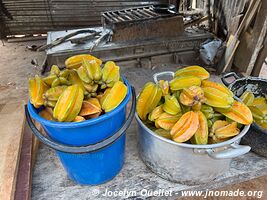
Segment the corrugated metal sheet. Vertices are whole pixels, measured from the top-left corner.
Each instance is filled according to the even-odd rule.
[[[101,24],[100,17],[100,13],[104,11],[111,10],[121,9],[129,7],[142,6],[161,3],[167,3],[169,0],[150,0],[146,1],[142,0],[2,0],[4,6],[14,19],[10,19],[4,15],[5,31],[6,35],[22,34],[43,33],[54,30],[62,30],[74,28],[78,28],[98,25]]]

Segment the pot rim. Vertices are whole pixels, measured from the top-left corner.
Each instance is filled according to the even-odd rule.
[[[250,125],[246,125],[238,135],[234,137],[229,140],[222,142],[214,144],[203,145],[199,145],[182,143],[178,143],[172,140],[160,136],[153,131],[148,128],[142,121],[139,117],[136,111],[135,116],[135,117],[139,125],[144,129],[151,135],[154,137],[155,137],[162,141],[176,146],[188,148],[199,149],[207,149],[216,148],[224,146],[229,145],[237,141],[243,137],[248,131],[250,127]]]

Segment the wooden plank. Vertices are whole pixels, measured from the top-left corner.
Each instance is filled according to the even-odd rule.
[[[23,134],[24,124],[24,111],[23,102],[14,103],[6,104],[2,107],[0,114],[0,125],[1,123],[0,130],[0,161],[1,159],[0,166],[0,200],[13,200],[14,196],[15,186],[20,153]]]
[[[31,196],[31,188],[32,172],[32,168],[33,162],[32,164],[33,146],[33,136],[29,127],[25,122],[24,136],[23,138],[21,152],[19,164],[18,171],[16,186],[14,198],[14,200],[29,200]]]

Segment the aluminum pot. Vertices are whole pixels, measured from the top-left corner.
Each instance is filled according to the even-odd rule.
[[[171,140],[161,137],[148,128],[140,119],[136,112],[135,117],[138,124],[138,142],[139,154],[146,166],[161,177],[170,181],[190,185],[206,183],[222,175],[229,170],[231,159],[242,155],[250,151],[250,146],[239,145],[240,140],[247,132],[250,126],[245,126],[240,133],[240,134],[231,139],[221,143],[205,145],[196,145],[184,143],[177,143]],[[154,75],[155,82],[157,82],[159,76],[173,76],[173,72],[162,72]]]
[[[232,72],[225,74],[222,76],[222,80],[225,85],[238,97],[240,97],[246,90],[250,90],[256,96],[260,96],[266,94],[267,94],[267,79],[265,79],[257,77],[239,77],[235,72]],[[253,122],[247,134],[242,138],[241,143],[244,144],[251,146],[253,152],[254,152],[262,156],[267,157],[267,130],[254,123]],[[230,78],[234,80],[231,82],[226,81]]]

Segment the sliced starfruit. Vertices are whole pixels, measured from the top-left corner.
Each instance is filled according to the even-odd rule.
[[[218,88],[208,87],[204,87],[203,89],[205,97],[205,104],[209,105],[210,106],[220,108],[230,108],[234,101],[233,97],[230,95],[217,89]]]
[[[69,69],[77,69],[81,66],[84,59],[90,61],[95,60],[98,64],[99,65],[103,64],[101,63],[103,62],[99,59],[89,54],[79,54],[81,55],[76,55],[69,58],[65,61],[65,66]]]
[[[53,113],[53,117],[59,121],[60,122],[70,122],[74,120],[77,115],[78,115],[81,109],[84,96],[82,89],[77,85],[74,85],[70,86],[66,89],[64,91],[60,96],[54,109]]]
[[[169,94],[169,82],[168,81],[160,80],[158,83],[158,84],[160,87],[162,91],[163,96],[165,96]]]
[[[172,138],[173,140],[179,143],[187,141],[195,134],[199,126],[199,124],[198,113],[191,111],[190,111],[182,115],[182,116],[176,123],[172,128],[170,134],[171,132]]]
[[[246,106],[251,106],[253,104],[254,98],[255,98],[253,93],[250,91],[245,91],[241,96],[240,98],[244,104],[248,105]]]
[[[137,104],[136,109],[137,113],[141,120],[145,121],[147,118],[148,113],[149,113],[157,106],[160,101],[162,96],[162,92],[158,85],[155,84],[151,82],[149,82],[145,84],[137,100]]]
[[[155,120],[155,124],[156,128],[161,128],[165,130],[171,130],[171,129],[178,120],[180,119],[181,115],[172,115],[167,113],[163,113]]]
[[[164,105],[161,105],[157,106],[157,107],[153,109],[153,111],[149,113],[148,118],[151,122],[153,122],[157,119],[158,119],[161,114],[164,113],[163,106]]]
[[[124,99],[127,94],[128,89],[127,88],[127,87],[123,82],[119,81],[118,80],[106,95],[101,105],[102,105],[102,109],[106,112],[109,112],[113,110],[120,105],[120,104]]]
[[[162,129],[156,129],[154,132],[160,136],[168,139],[171,139],[170,131],[169,131]]]
[[[100,113],[101,113],[102,109],[101,111],[101,106],[99,100],[96,98],[91,98],[85,101],[83,101],[81,111],[80,109],[79,116],[86,116],[95,114]]]
[[[206,87],[214,88],[226,94],[227,94],[232,97],[234,96],[231,90],[230,90],[225,86],[221,84],[217,83],[207,80],[203,80],[201,83],[201,87],[205,88]]]
[[[167,113],[171,114],[172,115],[176,115],[181,112],[181,108],[179,103],[176,97],[174,96],[166,95],[165,97],[165,101],[163,105],[163,110]]]
[[[200,86],[201,84],[201,79],[199,77],[193,76],[188,76],[180,77],[181,76],[177,77],[170,81],[169,86],[170,84],[170,88],[172,91],[181,90],[185,88],[187,88],[193,86]]]
[[[209,131],[208,127],[208,123],[206,118],[204,114],[200,111],[197,112],[199,121],[199,126],[197,130],[193,136],[192,137],[190,141],[194,144],[200,144],[204,145],[208,143],[208,136],[209,134],[208,129]]]
[[[37,75],[33,78],[30,78],[28,83],[29,85],[29,94],[31,105],[32,103],[34,107],[37,108],[41,107],[44,103],[43,95],[48,89],[48,87],[42,79]]]
[[[252,123],[253,122],[253,118],[252,114],[250,110],[244,103],[236,101],[235,100],[231,108],[229,109],[222,109],[218,110],[219,112],[227,117],[232,120],[241,124],[248,125]]]
[[[103,89],[107,87],[112,87],[118,80],[119,82],[120,76],[120,67],[116,65],[113,61],[110,61],[106,62],[102,70],[102,80],[103,82],[101,86],[101,89]]]
[[[191,66],[187,67],[180,69],[175,72],[175,77],[182,76],[195,76],[200,78],[201,80],[208,79],[210,76],[209,72],[202,67],[198,66]]]

